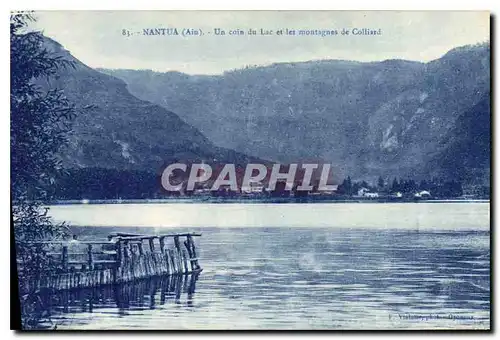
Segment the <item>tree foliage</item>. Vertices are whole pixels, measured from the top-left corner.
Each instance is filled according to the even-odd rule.
[[[51,55],[43,46],[43,35],[39,32],[27,31],[26,24],[34,18],[29,14],[19,13],[11,16],[10,30],[11,54],[11,92],[10,96],[11,114],[11,138],[11,183],[13,200],[34,199],[46,199],[46,187],[52,184],[57,173],[61,168],[61,162],[57,155],[59,148],[66,142],[67,134],[71,129],[71,121],[75,113],[75,108],[64,96],[62,90],[54,89],[45,91],[36,83],[36,79],[53,76],[58,68],[72,65],[60,57]]]
[[[50,187],[62,168],[58,153],[59,148],[66,143],[67,135],[71,128],[71,121],[75,114],[75,108],[64,96],[63,91],[55,89],[47,90],[36,84],[38,80],[44,77],[48,78],[56,74],[58,68],[71,66],[69,63],[52,54],[44,48],[44,36],[39,32],[28,30],[28,24],[35,19],[31,13],[13,13],[10,22],[11,85],[10,102],[11,107],[10,116],[11,177],[12,217],[16,246],[16,256],[18,263],[18,274],[22,301],[27,299],[36,287],[27,283],[38,280],[43,271],[48,269],[49,263],[45,254],[46,248],[37,241],[66,237],[67,231],[65,224],[54,224],[47,214],[47,209],[43,207],[43,202],[47,200]],[[23,315],[23,327],[31,327],[25,320],[33,320],[32,315]]]

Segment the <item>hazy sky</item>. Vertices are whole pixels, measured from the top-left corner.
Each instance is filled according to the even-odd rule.
[[[489,40],[489,12],[425,12],[301,11],[253,11],[227,12],[119,11],[45,11],[37,13],[38,21],[35,25],[47,35],[58,41],[76,57],[89,66],[109,68],[151,69],[159,71],[175,70],[192,74],[214,74],[248,65],[266,65],[271,63],[325,59],[344,59],[364,61],[374,61],[397,58],[426,61],[438,58],[454,47]],[[319,29],[337,30],[340,35],[323,37],[317,36],[214,36],[213,28],[221,28],[225,30],[240,29],[246,32],[250,29]],[[205,35],[188,37],[176,36],[147,36],[139,35],[124,37],[121,30],[127,29],[133,32],[159,27],[166,28],[176,28],[180,31],[184,28],[200,28]],[[340,31],[344,28],[351,30],[355,28],[381,29],[381,36],[341,36]]]

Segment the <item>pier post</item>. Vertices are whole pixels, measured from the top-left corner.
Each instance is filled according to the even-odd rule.
[[[92,244],[88,244],[88,264],[89,270],[93,270],[94,268],[93,261],[94,263],[92,249]]]
[[[191,245],[189,235],[184,242],[184,244],[187,250],[188,254],[188,256],[190,260],[191,271],[195,270],[195,266],[193,258],[194,258],[193,254],[192,253]]]
[[[116,259],[117,267],[120,267],[122,264],[122,258],[123,254],[122,243],[120,239],[119,239],[116,244]]]
[[[150,252],[153,253],[155,252],[154,238],[153,237],[149,239]]]
[[[198,263],[197,257],[195,244],[192,236],[190,235],[187,236],[188,241],[191,246],[192,255],[195,260],[193,261],[195,266],[195,270],[200,269],[200,267]]]
[[[62,251],[62,267],[64,272],[66,272],[68,268],[68,246],[63,246]]]
[[[174,255],[174,251],[172,249],[168,249],[169,258],[171,262],[172,274],[177,274],[176,261]]]
[[[130,242],[126,241],[125,240],[123,249],[124,251],[124,258],[125,260],[129,259],[130,255],[129,251],[130,251],[129,247],[129,243]]]
[[[177,266],[179,270],[179,274],[183,272],[182,265],[182,257],[180,245],[179,236],[174,236],[174,244],[176,249],[177,257],[176,255],[177,262]]]
[[[164,256],[165,263],[166,269],[166,274],[169,275],[170,275],[171,271],[170,266],[170,262],[169,253],[167,249],[164,249],[164,254],[161,256]]]
[[[163,255],[165,248],[165,237],[160,237],[159,240],[160,246],[160,250]]]
[[[189,273],[189,270],[187,258],[187,253],[185,249],[182,249],[181,251],[183,263],[184,272],[185,274]]]

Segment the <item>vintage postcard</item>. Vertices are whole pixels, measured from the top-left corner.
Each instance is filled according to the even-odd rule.
[[[483,11],[37,11],[10,13],[10,100],[13,297],[20,301],[11,316],[19,322],[12,328],[37,330],[491,330],[490,204],[491,122],[490,13]]]

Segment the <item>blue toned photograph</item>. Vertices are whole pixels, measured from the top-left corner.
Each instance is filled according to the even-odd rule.
[[[89,330],[315,330],[346,331],[491,330],[491,109],[490,12],[480,11],[16,11],[10,13],[10,132],[12,329],[28,331]]]

